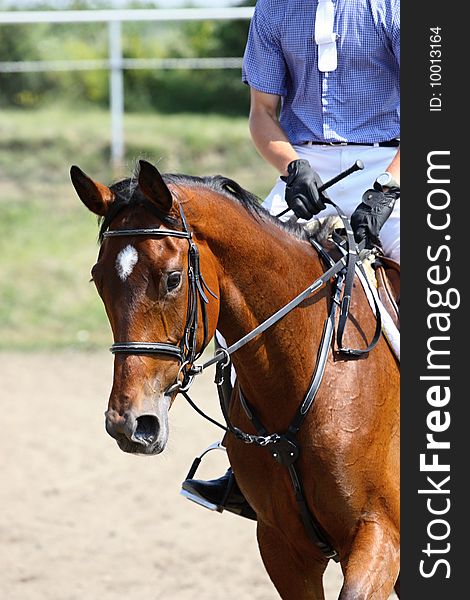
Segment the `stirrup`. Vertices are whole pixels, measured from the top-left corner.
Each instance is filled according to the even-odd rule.
[[[211,503],[200,496],[192,493],[189,491],[182,488],[179,493],[184,497],[193,502],[203,507],[212,511],[216,511],[222,513],[224,509],[224,507]]]
[[[202,497],[182,488],[181,488],[179,494],[193,502],[210,510],[222,513],[224,510],[224,506],[215,504],[212,503]],[[216,441],[207,448],[197,457],[194,460],[189,471],[184,480],[193,479],[196,472],[205,455],[213,450],[221,450],[226,452],[226,448],[223,446],[221,441]]]

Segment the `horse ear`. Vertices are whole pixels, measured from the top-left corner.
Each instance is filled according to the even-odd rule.
[[[78,195],[87,208],[92,212],[100,216],[104,216],[107,214],[109,207],[115,199],[114,193],[107,187],[99,183],[94,181],[90,178],[78,167],[74,165],[70,170],[70,175],[72,183]]]
[[[167,212],[169,212],[172,206],[173,199],[170,191],[163,180],[161,175],[155,166],[144,160],[139,160],[140,167],[138,180],[140,189],[149,200],[157,204],[159,208]]]

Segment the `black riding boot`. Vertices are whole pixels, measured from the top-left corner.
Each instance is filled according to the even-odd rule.
[[[257,520],[256,514],[240,490],[235,479],[232,469],[230,467],[223,476],[217,479],[207,481],[192,479],[185,480],[182,485],[182,489],[185,496],[189,499],[207,508],[221,512],[227,510],[236,514],[253,520]]]
[[[223,476],[217,479],[207,481],[194,479],[186,479],[182,484],[182,494],[189,499],[207,508],[221,512],[227,510],[236,514],[253,520],[257,520],[256,513],[245,498],[239,488],[231,467]],[[231,382],[231,361],[224,369],[224,378],[223,382],[219,387],[219,393],[221,393],[226,406],[230,405],[229,404],[233,389]],[[216,349],[218,345],[216,339]]]

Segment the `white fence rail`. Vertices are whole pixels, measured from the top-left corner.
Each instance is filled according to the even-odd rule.
[[[200,20],[229,20],[251,18],[253,7],[227,7],[223,8],[195,8],[161,9],[84,10],[30,11],[0,11],[0,24],[35,23],[73,23],[96,22],[151,21],[177,21]]]
[[[169,58],[161,59],[155,58],[127,59],[123,58],[121,23],[128,21],[151,21],[160,22],[250,19],[253,13],[254,7],[228,7],[211,9],[197,8],[175,9],[153,9],[38,11],[0,11],[0,25],[51,23],[108,23],[108,58],[95,60],[16,61],[0,61],[0,72],[9,73],[109,69],[111,127],[111,161],[115,171],[120,172],[124,157],[124,85],[123,70],[128,69],[221,69],[241,67],[241,58]]]

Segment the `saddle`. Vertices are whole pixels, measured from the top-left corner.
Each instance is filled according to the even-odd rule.
[[[375,254],[371,256],[371,260],[366,260],[364,264],[369,281],[377,290],[378,296],[384,307],[389,314],[398,330],[400,331],[400,265],[393,260],[381,254]],[[317,219],[304,225],[304,227],[309,237],[314,239],[331,252],[335,256],[334,249],[328,244],[334,239],[339,245],[343,245],[346,241],[345,232],[341,220],[336,216],[329,216],[329,217]]]

